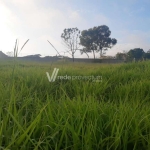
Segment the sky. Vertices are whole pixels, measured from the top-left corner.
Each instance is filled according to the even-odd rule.
[[[150,10],[149,12],[150,4],[150,0],[84,0],[0,0],[0,51],[3,51],[5,53],[11,52],[14,50],[16,38],[19,40],[19,49],[21,48],[25,41],[29,39],[29,42],[25,46],[23,50],[19,54],[19,56],[31,55],[36,54],[40,54],[43,56],[55,56],[57,53],[51,45],[46,41],[49,40],[62,55],[66,55],[72,57],[67,53],[63,53],[67,51],[67,50],[62,41],[61,36],[65,28],[73,28],[77,27],[80,31],[95,27],[96,26],[106,25],[110,28],[111,33],[110,37],[117,39],[117,44],[106,52],[106,55],[113,56],[118,52],[128,51],[134,48],[142,48],[146,53],[150,48]],[[85,55],[81,55],[79,51],[75,55],[76,58],[88,57]],[[92,53],[89,57],[93,58]],[[95,55],[98,59],[99,54]]]

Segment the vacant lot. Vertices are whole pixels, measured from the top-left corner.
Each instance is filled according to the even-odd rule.
[[[82,150],[133,150],[150,149],[150,67],[150,61],[136,63],[108,65],[96,64],[72,63],[67,64],[62,62],[58,63],[41,63],[9,62],[0,61],[0,145],[1,145],[0,149],[23,150],[58,150],[63,149]],[[54,82],[49,82],[46,73],[47,71],[51,75],[54,68],[59,68],[58,76],[66,76],[64,75],[75,76],[102,76],[102,82],[93,82],[90,80],[57,80]]]

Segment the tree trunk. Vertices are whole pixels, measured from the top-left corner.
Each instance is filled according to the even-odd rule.
[[[94,50],[92,50],[93,52],[94,60],[95,58],[95,54]]]
[[[72,54],[72,57],[74,63],[74,54]]]
[[[89,59],[89,56],[86,52],[86,54]]]
[[[100,59],[102,56],[102,50],[100,48]]]

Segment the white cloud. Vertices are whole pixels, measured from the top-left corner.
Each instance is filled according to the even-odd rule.
[[[40,53],[44,55],[56,55],[56,51],[48,44],[47,40],[50,40],[51,43],[61,51],[65,50],[64,49],[63,45],[61,43],[61,37],[60,39],[61,34],[65,28],[81,26],[82,27],[86,24],[84,20],[79,13],[70,9],[62,10],[60,10],[52,8],[43,8],[45,7],[38,8],[41,3],[40,0],[38,4],[35,0],[30,0],[32,1],[27,0],[22,3],[22,1],[18,0],[12,0],[9,4],[5,3],[1,3],[4,8],[1,13],[4,14],[4,19],[5,21],[3,25],[3,31],[1,35],[0,33],[0,39],[3,39],[3,45],[0,45],[0,49],[4,50],[5,51],[13,51],[13,48],[15,43],[15,39],[18,38],[21,43],[22,43],[29,38],[30,40],[23,50],[22,53],[27,54]],[[13,27],[8,33],[8,28],[9,27],[4,27],[9,19],[9,18],[16,18],[11,20],[11,24]],[[7,43],[9,42],[10,44],[6,46],[6,40],[7,38]],[[6,38],[3,37],[3,35],[6,35]],[[7,35],[4,33],[7,31]]]
[[[147,33],[137,30],[129,31],[125,30],[127,31],[121,31],[120,34],[122,34],[122,37],[114,47],[108,51],[107,52],[108,55],[114,55],[118,52],[123,52],[123,50],[129,51],[131,49],[137,48],[141,48],[146,52],[149,48],[150,50],[150,44],[148,40],[149,38],[150,40],[150,34],[148,31]]]
[[[56,55],[56,51],[51,47],[47,41],[48,40],[60,51],[65,51],[65,49],[61,42],[62,42],[60,37],[62,32],[66,28],[78,27],[81,30],[88,29],[94,26],[98,26],[104,24],[109,26],[111,24],[111,20],[108,17],[101,13],[97,14],[91,13],[84,9],[82,10],[73,10],[69,4],[64,7],[67,9],[57,9],[51,6],[47,7],[42,6],[43,2],[42,0],[27,0],[23,1],[19,0],[4,1],[0,0],[0,26],[1,24],[0,33],[0,50],[5,52],[12,51],[14,47],[16,38],[19,38],[19,46],[21,47],[25,41],[29,38],[29,41],[23,50],[21,54],[37,54],[39,53],[45,55]],[[150,38],[150,34],[138,31],[134,31],[131,33],[128,31],[122,31],[119,33],[123,36],[119,40],[117,45],[106,53],[114,55],[119,51],[126,50],[137,47],[141,47],[145,50],[149,49],[150,45],[147,39]],[[85,55],[80,55],[80,51],[75,54],[76,57],[88,57]],[[89,14],[88,18],[85,18],[85,13],[87,16],[87,12]],[[93,54],[89,54],[91,58],[93,58]],[[140,11],[143,11],[142,6]],[[99,55],[97,53],[97,58]]]
[[[81,18],[78,12],[76,11],[72,12],[71,12],[69,16],[69,18],[75,20],[75,21],[78,20],[76,21],[81,20]]]
[[[98,25],[109,24],[110,22],[108,18],[102,14],[97,14],[96,16],[95,14],[94,20],[94,24],[96,22]]]

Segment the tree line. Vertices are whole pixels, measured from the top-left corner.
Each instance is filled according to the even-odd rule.
[[[104,25],[100,26],[99,26],[91,28],[87,30],[80,31],[76,26],[76,28],[72,28],[64,29],[63,33],[61,35],[62,41],[63,39],[63,44],[65,45],[67,49],[66,52],[70,54],[72,57],[74,62],[74,56],[76,52],[76,51],[80,51],[81,54],[86,54],[88,57],[89,59],[89,53],[93,53],[94,60],[95,58],[95,53],[99,53],[100,54],[100,58],[109,48],[112,48],[115,44],[116,46],[117,40],[114,38],[110,38],[111,32],[108,26]]]
[[[141,48],[135,48],[133,49],[132,49],[127,52],[124,51],[123,53],[117,53],[116,55],[116,59],[124,59],[126,61],[133,61],[133,60],[137,61],[141,60],[150,59],[150,50],[146,51],[148,52],[143,52],[145,51]]]
[[[110,38],[111,32],[108,26],[104,25],[102,25],[100,26],[94,27],[86,30],[80,31],[77,27],[75,28],[70,28],[64,29],[62,34],[61,35],[62,41],[63,39],[63,44],[65,45],[67,49],[64,53],[68,53],[72,56],[73,62],[76,51],[80,51],[81,55],[84,54],[86,54],[89,59],[89,53],[93,53],[94,60],[95,58],[95,54],[98,53],[100,54],[100,58],[101,57],[105,54],[107,50],[112,48],[113,46],[117,44],[117,40],[114,38]],[[150,59],[150,50],[149,50],[145,53],[143,49],[139,48],[135,48],[128,51],[129,52],[117,53],[116,55],[116,59],[123,59],[126,61],[139,60],[146,59]],[[18,40],[16,40],[15,47],[17,50],[16,54],[17,52],[19,55],[18,48]],[[61,56],[60,54],[54,46],[48,41],[51,46],[55,49],[59,56]],[[14,52],[8,52],[9,57],[10,56],[14,55],[15,56]],[[24,44],[21,49],[20,52],[26,44],[29,40],[29,38]],[[39,53],[38,55],[35,56],[39,56]]]

